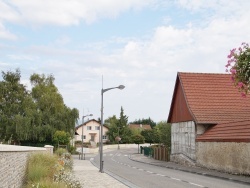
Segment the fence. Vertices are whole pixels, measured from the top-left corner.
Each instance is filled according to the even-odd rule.
[[[146,156],[154,158],[155,160],[168,161],[170,160],[170,152],[168,152],[168,148],[164,147],[143,147],[144,156]]]

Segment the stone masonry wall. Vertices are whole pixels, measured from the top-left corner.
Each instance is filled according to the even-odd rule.
[[[214,169],[225,172],[236,174],[241,174],[250,175],[250,143],[246,143],[226,142],[197,142],[196,145],[197,150],[196,151],[196,155],[197,159],[196,161],[197,165],[205,167],[210,169]]]
[[[171,155],[173,156],[175,155],[176,156],[180,154],[184,155],[188,157],[193,160],[196,158],[195,153],[196,148],[195,147],[195,140],[196,136],[195,129],[195,125],[193,121],[191,121],[187,122],[173,123],[171,125]],[[176,157],[172,157],[171,160],[173,160],[177,162],[177,161],[173,159],[177,159]]]
[[[0,188],[20,188],[22,187],[25,176],[26,169],[27,165],[28,156],[33,152],[46,152],[46,148],[40,148],[28,147],[18,146],[4,145],[0,144]]]

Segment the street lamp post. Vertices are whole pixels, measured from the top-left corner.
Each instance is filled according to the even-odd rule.
[[[120,149],[119,142],[120,141],[119,130],[120,128],[118,126],[118,151]]]
[[[93,116],[93,114],[87,114],[89,115],[82,116],[82,141],[81,154],[81,160],[83,160],[83,137],[84,137],[83,133],[84,123],[84,118],[89,116]]]
[[[103,169],[103,162],[104,164],[103,157],[103,94],[107,91],[108,91],[112,89],[119,89],[121,90],[125,88],[125,86],[121,85],[117,87],[115,87],[104,89],[102,87],[101,92],[101,133],[100,148],[100,168],[99,172],[103,173],[104,172]]]

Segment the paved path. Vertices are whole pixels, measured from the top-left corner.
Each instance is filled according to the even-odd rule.
[[[80,160],[76,158],[73,158],[74,161],[73,170],[75,176],[80,182],[82,186],[82,187],[95,188],[127,188],[127,186],[117,180],[105,173],[100,173],[98,168],[93,165],[89,160]]]

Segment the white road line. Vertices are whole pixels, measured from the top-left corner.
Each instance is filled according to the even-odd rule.
[[[204,186],[190,182],[187,183],[200,187],[204,187]]]
[[[177,178],[169,177],[174,180],[181,181],[181,180]]]
[[[115,162],[121,165],[127,166],[131,168],[136,169],[140,171],[144,171],[151,174],[154,174],[154,172],[144,170],[140,168],[138,168],[134,166],[130,166],[130,165],[119,162],[114,159],[112,158],[114,157],[116,156],[120,156],[122,155],[117,153],[114,155],[111,154],[110,156],[112,156],[112,157],[111,159]],[[177,178],[171,177],[161,174],[155,174],[155,175],[163,177],[166,177],[177,181],[181,181],[192,185],[204,188],[206,187],[195,183],[194,183],[182,180]],[[89,159],[92,160],[94,160],[94,158]],[[123,155],[126,156],[128,155]]]
[[[160,174],[156,174],[156,175],[164,177],[165,175]]]

